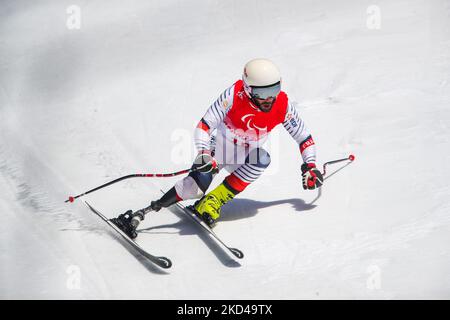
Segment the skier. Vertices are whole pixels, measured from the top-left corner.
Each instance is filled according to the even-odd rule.
[[[270,163],[270,155],[262,146],[272,129],[281,123],[298,144],[303,162],[301,166],[303,189],[311,190],[320,187],[323,183],[322,173],[316,168],[316,148],[312,137],[294,106],[290,102],[285,92],[281,91],[281,77],[278,68],[268,59],[253,59],[245,65],[242,78],[226,89],[209,108],[195,129],[194,138],[198,154],[192,166],[193,171],[187,176],[179,181],[158,200],[152,201],[149,207],[134,212],[130,210],[111,220],[133,239],[137,236],[136,229],[146,213],[170,206],[179,201],[200,198],[194,205],[196,215],[212,228],[220,216],[222,206],[243,191],[263,173]],[[225,169],[230,173],[218,187],[206,193],[214,177],[221,169]]]

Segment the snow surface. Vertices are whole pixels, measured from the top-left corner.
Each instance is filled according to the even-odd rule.
[[[2,1],[0,4],[0,298],[123,299],[331,299],[348,298],[375,299],[450,298],[450,2],[442,0],[250,1],[111,0],[97,1]],[[300,158],[293,139],[279,126],[268,145],[274,162],[263,176],[223,210],[223,218],[215,231],[230,245],[242,249],[245,259],[236,261],[206,237],[174,208],[146,217],[137,241],[152,253],[172,258],[173,268],[165,271],[143,261],[79,201],[72,204],[63,203],[66,198],[123,175],[140,172],[172,172],[189,166],[194,153],[192,134],[196,123],[221,91],[240,77],[244,63],[254,57],[269,57],[282,69],[284,91],[296,102],[316,141],[320,163],[354,153],[357,160],[328,178],[321,193],[301,189]],[[177,178],[127,180],[84,198],[109,217],[146,206],[160,195],[159,188],[170,188]],[[68,7],[76,4],[81,10],[81,29],[67,29]],[[366,23],[373,15],[373,5],[380,10],[380,29],[370,29]],[[343,166],[329,166],[330,174]],[[223,173],[213,184],[220,184]]]

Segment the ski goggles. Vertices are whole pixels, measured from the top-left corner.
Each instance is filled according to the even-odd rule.
[[[253,98],[257,99],[261,99],[276,98],[279,93],[281,89],[281,83],[280,81],[276,83],[271,85],[265,86],[250,86],[251,88],[251,94]]]

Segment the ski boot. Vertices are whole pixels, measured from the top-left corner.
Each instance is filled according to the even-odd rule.
[[[222,183],[216,188],[210,192],[201,199],[194,204],[195,214],[202,220],[212,229],[216,225],[216,221],[220,216],[221,211],[221,207],[226,203],[234,198],[236,194],[231,191],[227,186]]]
[[[133,221],[133,214],[132,210],[129,210],[122,214],[120,214],[117,218],[113,218],[109,220],[114,224],[128,236],[132,239],[135,239],[137,236],[136,228],[137,226]]]
[[[143,221],[147,213],[153,211],[158,212],[161,208],[169,206],[174,203],[178,201],[175,189],[173,188],[167,192],[161,199],[151,202],[150,206],[139,210],[133,213],[131,209],[115,218],[109,220],[116,225],[120,229],[132,239],[134,239],[138,236],[136,230],[139,225],[141,221]]]
[[[120,229],[132,239],[134,239],[138,236],[136,230],[140,223],[140,222],[144,220],[145,214],[151,211],[158,211],[161,209],[161,205],[156,201],[152,201],[150,206],[139,210],[133,213],[131,209],[115,218],[109,220],[116,225]]]

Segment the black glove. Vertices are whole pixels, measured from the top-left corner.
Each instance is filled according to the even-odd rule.
[[[213,171],[213,172],[218,170],[218,168],[217,161],[214,159],[209,150],[202,150],[197,155],[193,165],[192,165],[191,169],[193,169],[203,173],[207,173]]]
[[[313,163],[305,163],[301,166],[302,174],[302,179],[303,189],[307,189],[312,190],[322,186],[323,182],[323,177],[321,172],[317,169],[315,164]]]

